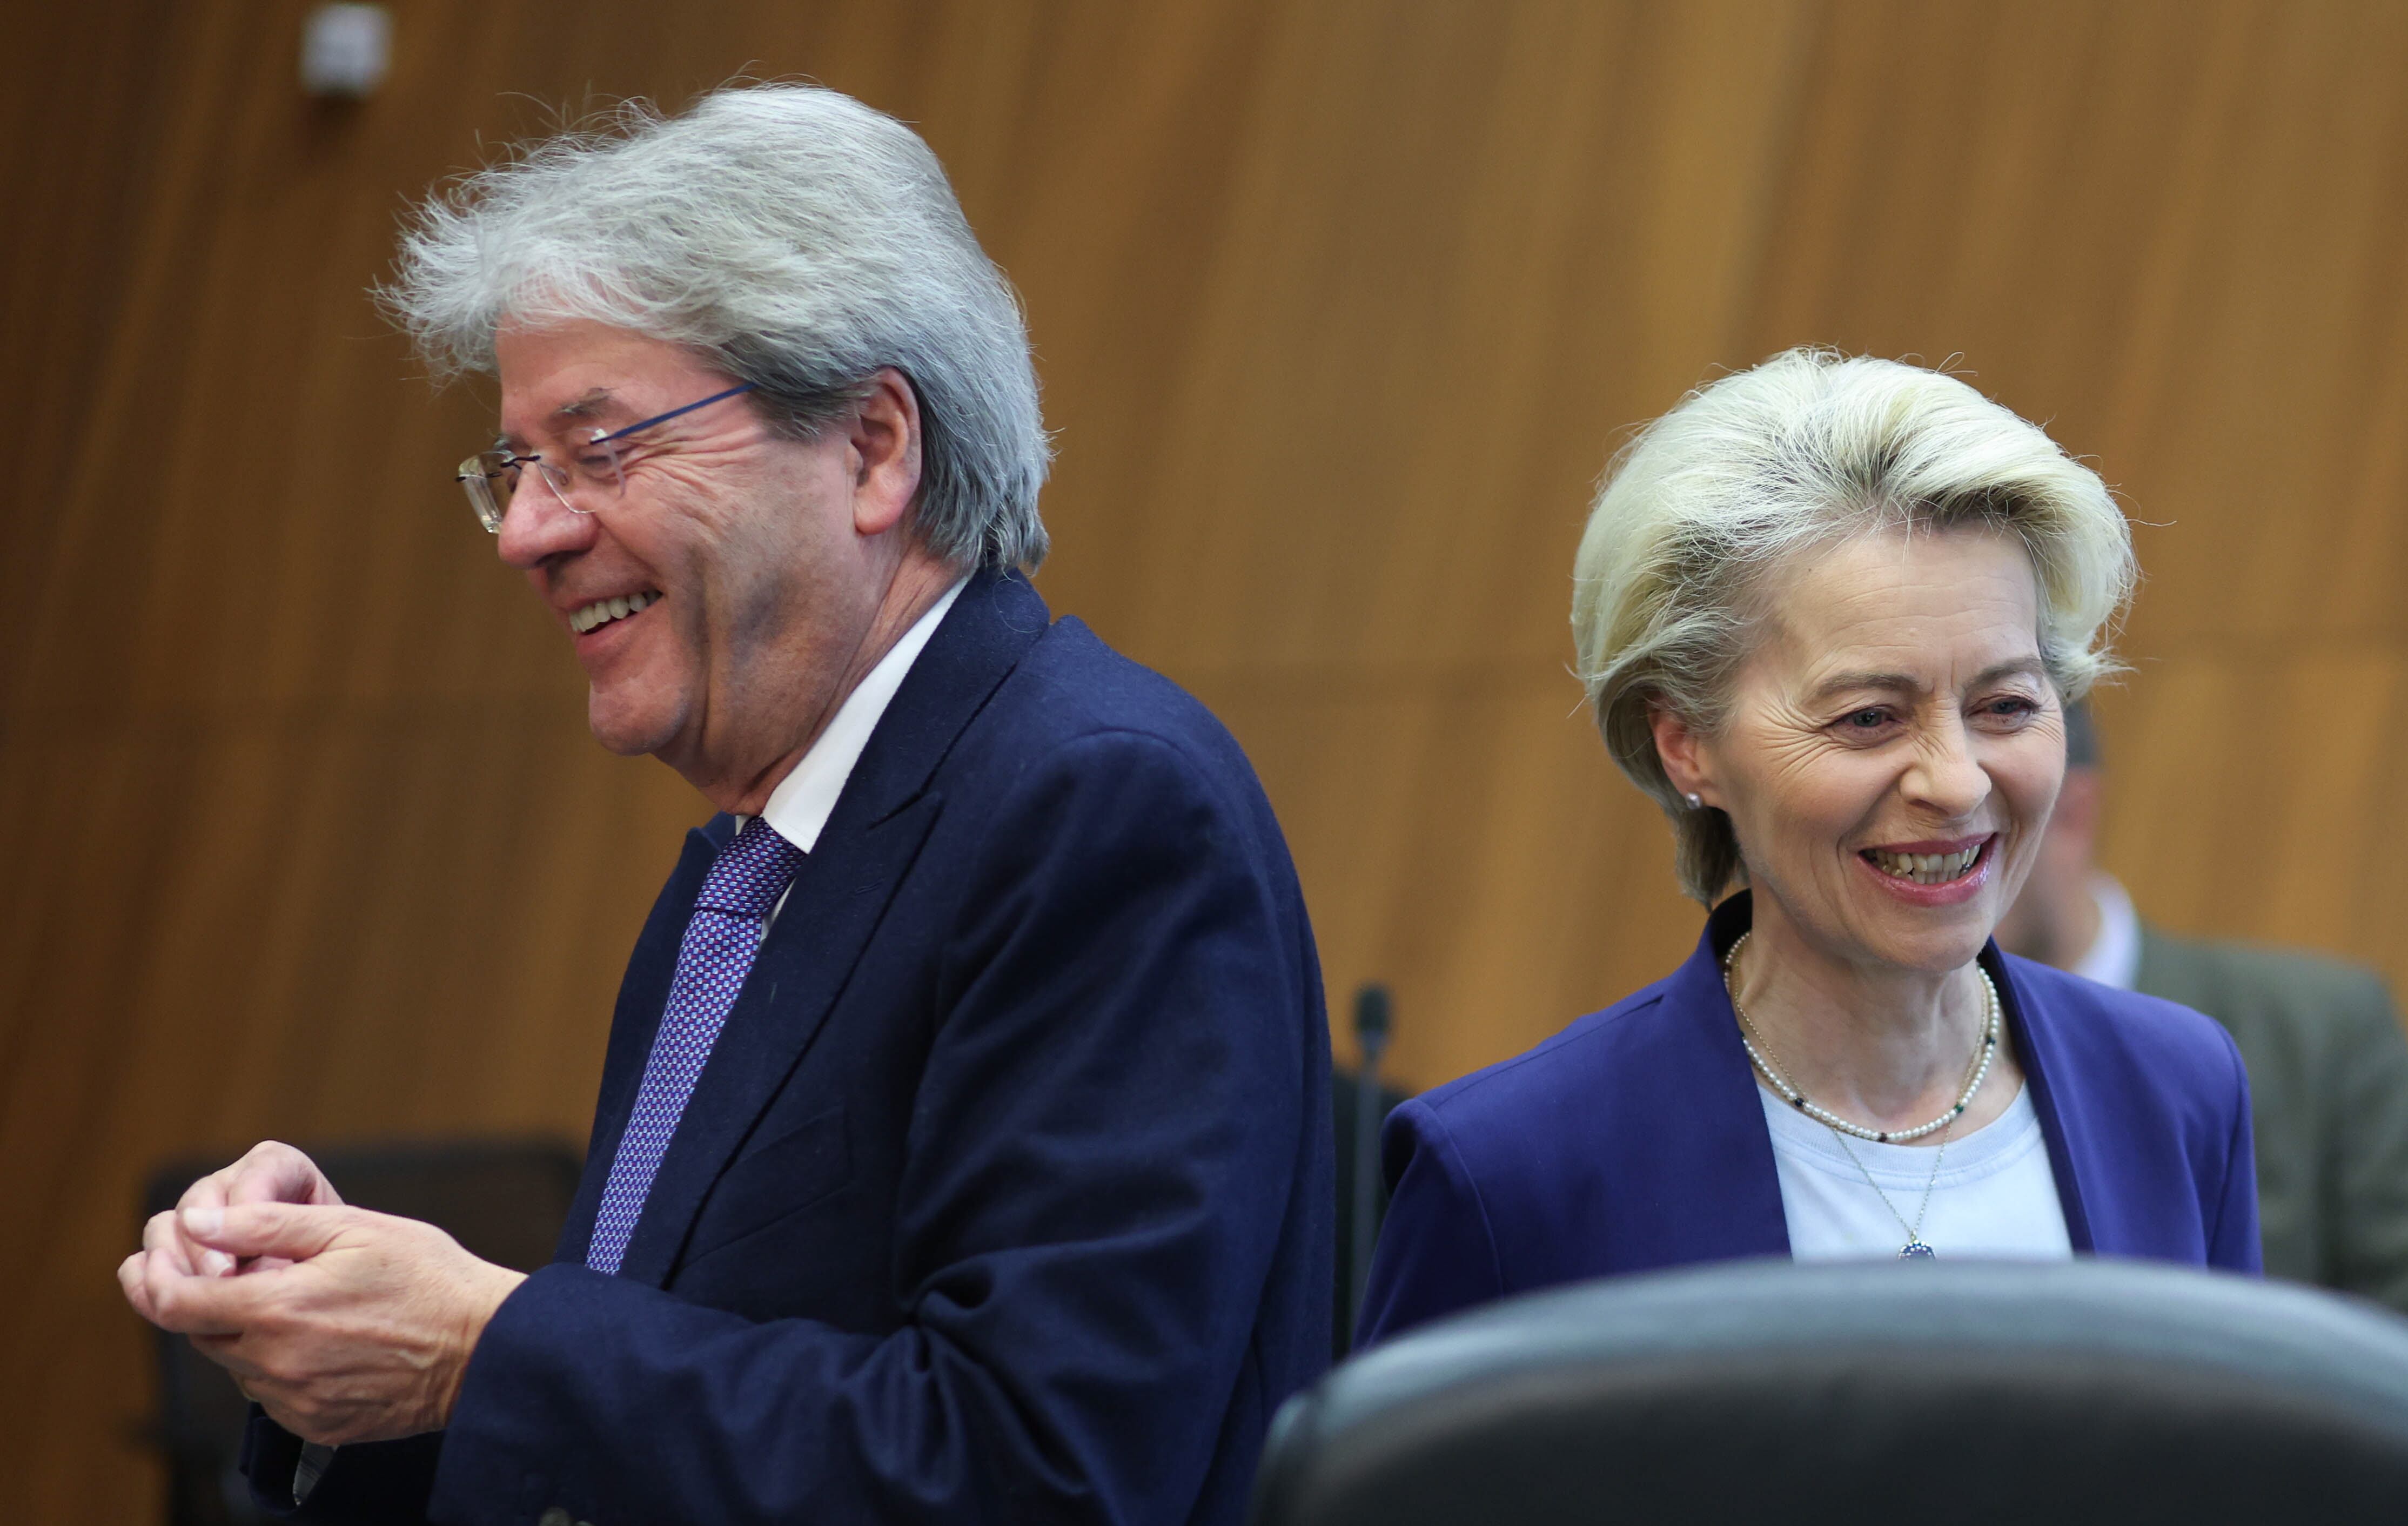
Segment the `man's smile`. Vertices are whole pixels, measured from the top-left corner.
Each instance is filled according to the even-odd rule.
[[[590,602],[568,614],[568,622],[573,634],[583,635],[612,622],[640,612],[664,596],[656,590],[644,590],[630,594],[610,596]]]

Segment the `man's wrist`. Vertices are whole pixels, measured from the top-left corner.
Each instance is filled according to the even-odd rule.
[[[526,1274],[488,1262],[477,1262],[468,1295],[464,1301],[454,1348],[444,1367],[443,1388],[436,1405],[436,1429],[449,1425],[470,1362],[486,1327],[510,1294],[526,1280]]]

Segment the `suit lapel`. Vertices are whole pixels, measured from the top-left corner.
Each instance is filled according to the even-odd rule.
[[[1752,922],[1752,895],[1742,891],[1716,906],[1696,949],[1667,984],[1665,1005],[1675,1025],[1662,1075],[1681,1077],[1674,1086],[1653,1081],[1641,1089],[1641,1103],[1651,1121],[1646,1132],[1679,1143],[1666,1162],[1686,1180],[1646,1205],[1664,1253],[1654,1263],[1670,1265],[1751,1256],[1788,1257],[1791,1252],[1776,1162],[1757,1086],[1722,977],[1721,958]]]
[[[2087,1100],[2080,1092],[2081,1069],[2069,1053],[2059,1017],[2031,986],[2019,978],[1994,941],[1986,946],[1979,959],[1998,986],[2006,1019],[2044,1137],[2071,1248],[2079,1255],[2100,1249],[2089,1213],[2100,1195],[2087,1190],[2113,1177],[2089,1147],[2100,1131],[2083,1130],[2078,1138],[2069,1134],[2066,1119],[2084,1115]],[[2113,1224],[2109,1224],[2107,1249],[2114,1250]]]
[[[2143,921],[2139,933],[2140,955],[2135,971],[2132,990],[2204,1011],[2211,1005],[2220,1005],[2214,972],[2202,966],[2189,946],[2171,939]]]
[[[930,780],[955,741],[1049,624],[1044,604],[1022,578],[982,574],[968,586],[920,655],[866,747],[817,844],[805,860],[720,1035],[660,1166],[619,1274],[655,1286],[666,1280],[705,1197],[819,1033],[942,809]],[[648,998],[644,1050],[669,989],[664,982]],[[617,1105],[622,1123],[634,1096],[632,1079]],[[688,915],[700,881],[684,896]]]

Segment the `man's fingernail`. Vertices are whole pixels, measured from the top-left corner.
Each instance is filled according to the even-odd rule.
[[[188,1207],[182,1211],[183,1225],[188,1234],[205,1237],[218,1234],[222,1226],[222,1210],[215,1207]]]
[[[222,1276],[234,1271],[236,1265],[236,1259],[228,1253],[214,1249],[204,1250],[201,1259],[202,1271],[207,1275]]]

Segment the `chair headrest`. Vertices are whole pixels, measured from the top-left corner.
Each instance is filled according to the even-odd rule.
[[[2147,1519],[2176,1506],[2188,1521],[2236,1519],[2314,1483],[2319,1500],[2408,1496],[2408,1319],[2310,1290],[2135,1262],[1795,1264],[1784,1261],[1738,1263],[1594,1283],[1512,1299],[1408,1333],[1348,1363],[1282,1413],[1257,1489],[1262,1526],[1483,1519],[1526,1520],[1747,1518],[1770,1508],[1796,1521],[1819,1501],[1839,1514],[1945,1508],[1953,1519]]]

